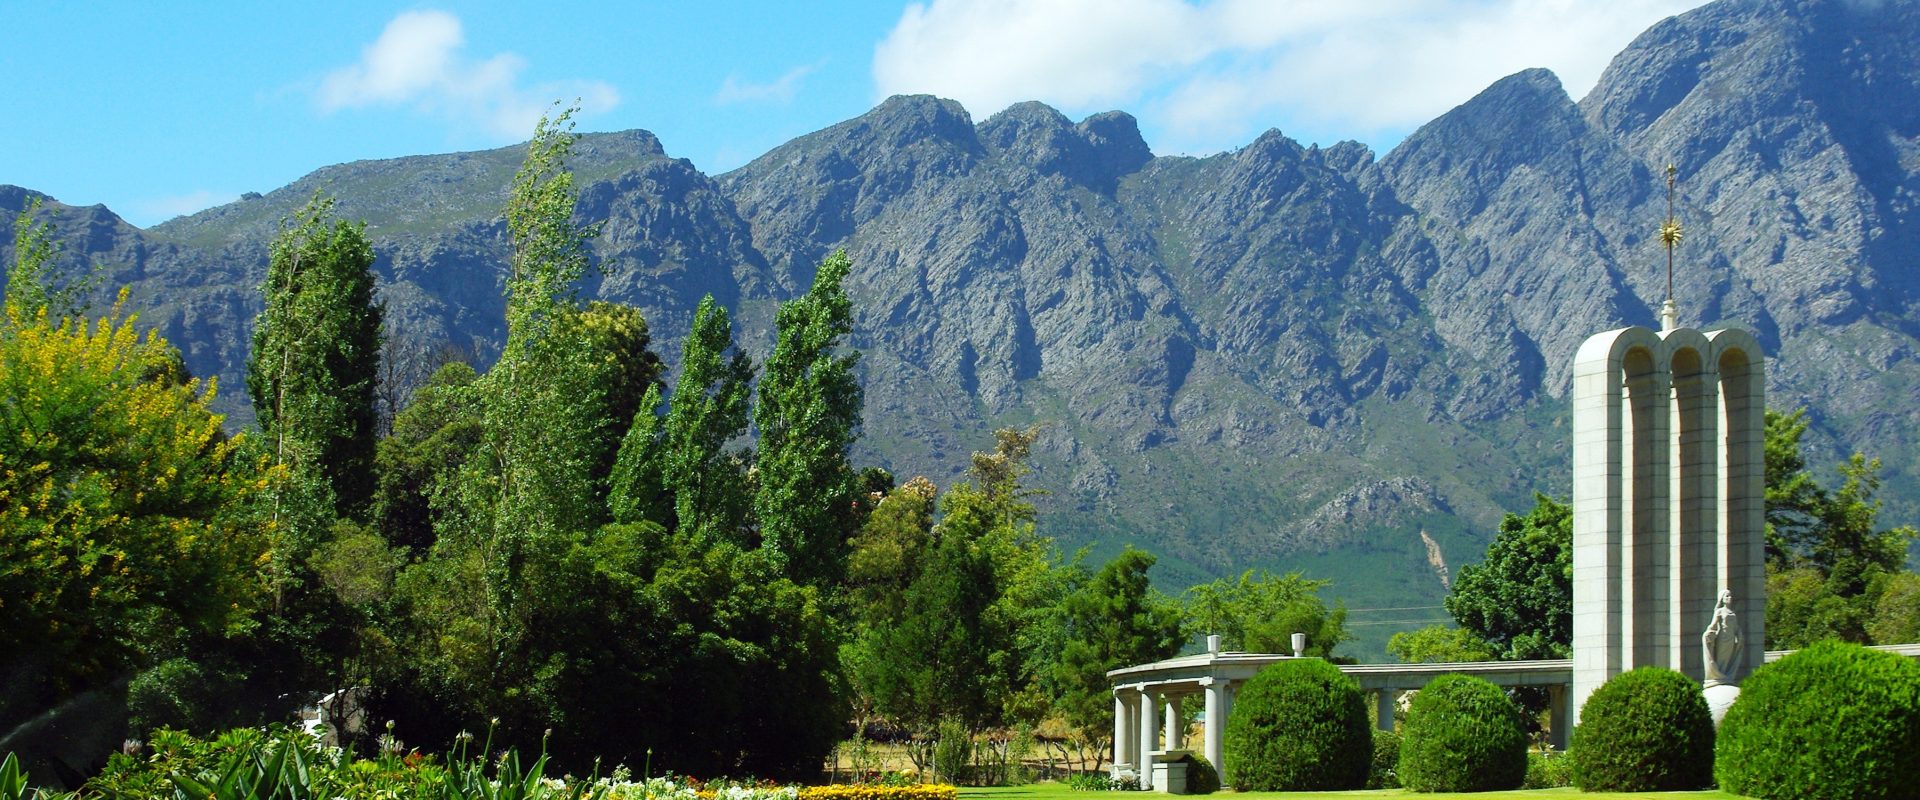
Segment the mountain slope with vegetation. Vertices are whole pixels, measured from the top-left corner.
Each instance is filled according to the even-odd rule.
[[[1675,281],[1683,322],[1749,326],[1768,347],[1771,405],[1811,409],[1808,451],[1817,464],[1863,448],[1885,458],[1890,520],[1911,519],[1920,502],[1920,284],[1914,200],[1920,181],[1920,12],[1912,2],[1723,0],[1655,25],[1622,53],[1587,97],[1576,102],[1550,73],[1533,69],[1502,80],[1379,156],[1354,143],[1306,147],[1272,130],[1241,149],[1203,158],[1154,156],[1129,115],[1112,111],[1076,122],[1039,103],[1018,104],[977,123],[956,103],[928,97],[893,97],[863,116],[794,140],[725,175],[705,176],[642,130],[584,136],[575,151],[580,221],[604,221],[583,292],[642,308],[659,352],[676,355],[702,295],[733,309],[738,338],[757,359],[771,348],[774,305],[804,292],[825,255],[845,248],[866,413],[858,460],[949,485],[1000,425],[1041,425],[1032,460],[1042,527],[1070,546],[1093,543],[1103,556],[1130,542],[1160,553],[1159,580],[1182,586],[1256,564],[1306,570],[1356,607],[1434,606],[1446,591],[1428,562],[1434,548],[1450,564],[1478,558],[1505,510],[1526,508],[1534,490],[1567,491],[1567,376],[1573,349],[1591,331],[1651,323],[1664,294],[1665,165],[1677,165],[1679,216],[1686,226]],[[447,345],[484,367],[500,356],[509,237],[500,210],[523,147],[335,165],[274,191],[140,231],[105,209],[47,205],[69,274],[101,264],[101,292],[126,285],[142,321],[182,347],[190,371],[232,387],[218,399],[232,426],[251,424],[240,382],[276,223],[320,190],[337,197],[341,217],[366,220],[394,355],[420,361]],[[15,214],[36,194],[0,186],[0,213]],[[393,373],[400,382],[424,380],[424,368]]]

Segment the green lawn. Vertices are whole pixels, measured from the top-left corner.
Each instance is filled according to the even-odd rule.
[[[1334,792],[1259,792],[1239,793],[1224,790],[1220,795],[1238,800],[1263,800],[1283,798],[1333,798],[1340,797],[1429,798],[1454,797],[1475,800],[1515,800],[1519,798],[1562,798],[1566,800],[1623,800],[1627,798],[1657,798],[1661,800],[1741,800],[1740,796],[1718,791],[1659,793],[1584,793],[1570,787],[1555,789],[1449,795],[1412,793],[1401,789]],[[961,800],[1104,800],[1106,793],[1075,791],[1057,782],[1013,787],[960,788]]]

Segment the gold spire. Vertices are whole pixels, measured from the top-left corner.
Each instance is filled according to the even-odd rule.
[[[1668,196],[1668,215],[1660,230],[1660,237],[1667,251],[1667,288],[1666,299],[1670,303],[1674,298],[1673,281],[1674,250],[1683,236],[1682,228],[1675,215],[1674,206],[1674,199],[1677,169],[1671,162],[1666,169]]]
[[[1684,233],[1675,215],[1674,202],[1677,168],[1670,163],[1666,170],[1668,197],[1668,215],[1658,232],[1667,252],[1667,287],[1666,298],[1660,313],[1663,332],[1678,328],[1677,309],[1674,299],[1674,252]]]

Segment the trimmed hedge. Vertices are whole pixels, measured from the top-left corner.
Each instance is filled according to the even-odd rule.
[[[1573,731],[1571,753],[1574,784],[1584,791],[1631,792],[1685,791],[1707,788],[1713,784],[1714,725],[1699,684],[1677,671],[1648,665],[1619,674],[1594,691],[1581,709],[1581,722]]]
[[[1759,669],[1742,683],[1740,696],[1723,719],[1715,749],[1715,774],[1723,790],[1758,798],[1822,797],[1889,798],[1920,796],[1915,764],[1920,755],[1920,661],[1855,645],[1826,640]]]
[[[1239,689],[1225,733],[1224,756],[1233,787],[1241,791],[1299,791],[1360,789],[1366,784],[1371,760],[1371,735],[1365,703],[1358,685],[1333,665],[1321,659],[1289,659],[1266,667]]]
[[[1408,711],[1397,771],[1404,788],[1422,792],[1467,792],[1520,788],[1527,770],[1527,737],[1522,713],[1500,688],[1480,678],[1458,674],[1440,675],[1417,693]]]

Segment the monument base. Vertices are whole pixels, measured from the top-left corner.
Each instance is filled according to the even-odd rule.
[[[1714,683],[1704,687],[1703,692],[1713,723],[1717,729],[1725,716],[1740,694],[1740,687],[1734,684]]]

